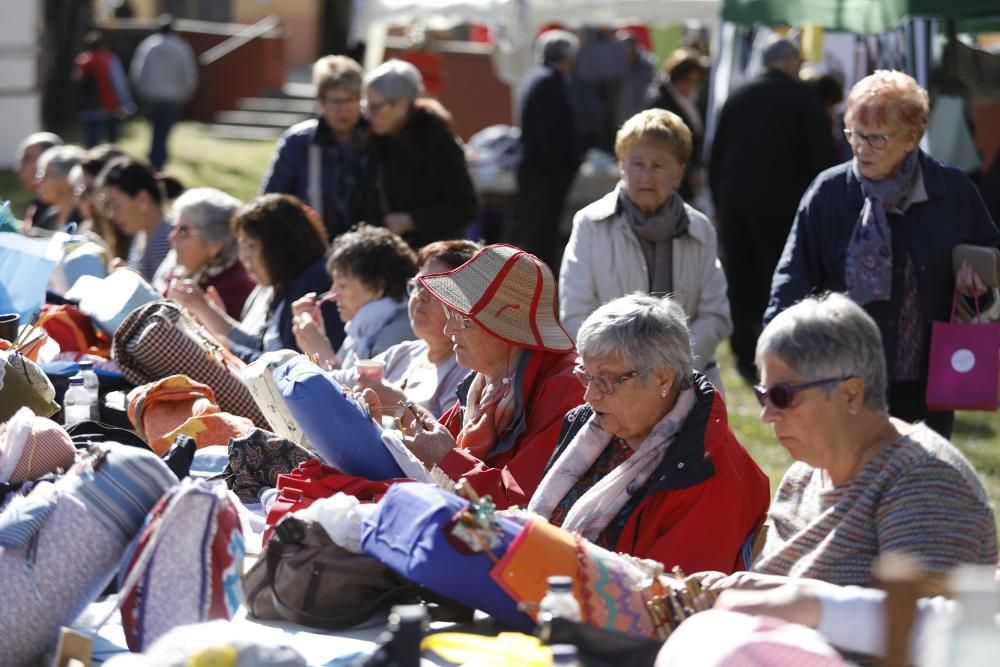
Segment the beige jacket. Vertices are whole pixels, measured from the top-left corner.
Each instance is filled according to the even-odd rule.
[[[585,319],[601,305],[612,299],[636,292],[649,292],[649,282],[646,261],[638,239],[624,215],[617,212],[619,185],[614,191],[579,211],[574,218],[573,229],[563,256],[559,279],[560,318],[567,331],[575,337]],[[732,330],[726,278],[717,255],[717,238],[713,225],[702,213],[684,204],[690,223],[688,233],[674,239],[672,246],[673,297],[687,312],[695,357],[695,369],[703,371],[721,391],[721,380],[715,362],[715,348]]]

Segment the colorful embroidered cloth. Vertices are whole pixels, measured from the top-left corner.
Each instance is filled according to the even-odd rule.
[[[648,562],[608,551],[578,536],[551,525],[544,521],[529,521],[491,572],[491,577],[510,595],[529,610],[536,609],[547,589],[547,578],[554,575],[571,576],[574,580],[574,594],[581,606],[582,623],[639,637],[655,637],[655,624],[646,603],[665,591],[653,568],[648,567]]]

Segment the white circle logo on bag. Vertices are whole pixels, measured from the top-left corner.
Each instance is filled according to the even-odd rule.
[[[955,351],[951,358],[951,365],[954,370],[959,373],[966,373],[970,371],[974,368],[976,361],[974,353],[971,350],[963,348]]]

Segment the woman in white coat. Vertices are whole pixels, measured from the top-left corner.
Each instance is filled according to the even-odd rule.
[[[717,255],[717,239],[713,224],[701,213],[684,203],[677,191],[692,151],[691,133],[677,114],[652,108],[630,118],[617,133],[615,148],[622,179],[612,192],[576,213],[572,234],[564,252],[559,279],[560,316],[566,329],[574,336],[585,319],[602,304],[630,293],[671,294],[687,313],[697,367],[721,390],[721,381],[715,361],[715,351],[720,341],[730,333],[732,327],[726,279]]]

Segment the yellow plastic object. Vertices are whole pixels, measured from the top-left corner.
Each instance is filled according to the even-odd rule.
[[[220,645],[200,649],[191,654],[187,661],[187,667],[235,667],[239,658],[237,649],[231,645]]]
[[[824,62],[824,55],[823,44],[824,32],[822,26],[809,24],[801,27],[801,56],[804,61],[820,63]]]
[[[421,642],[421,649],[432,651],[448,662],[475,665],[479,667],[546,667],[552,663],[551,650],[535,637],[521,633],[507,632],[493,637],[464,633],[439,633],[428,636]]]

